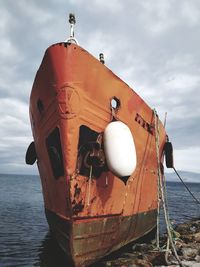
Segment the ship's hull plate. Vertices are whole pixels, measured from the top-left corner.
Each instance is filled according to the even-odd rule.
[[[50,228],[53,232],[60,246],[71,260],[76,267],[80,267],[87,266],[92,263],[127,244],[143,236],[156,227],[156,221],[157,211],[153,210],[130,216],[120,216],[90,219],[89,218],[81,220],[81,219],[71,221],[69,220],[64,220],[54,213],[46,209],[46,215]]]

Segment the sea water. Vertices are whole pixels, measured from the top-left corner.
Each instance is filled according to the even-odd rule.
[[[49,232],[49,230],[44,213],[44,206],[40,180],[38,176],[10,175],[0,175],[0,267],[34,266],[49,267],[70,267],[67,263],[64,253],[60,249],[55,241]],[[175,182],[169,182],[167,185],[169,211],[171,220],[174,225],[200,216],[200,206],[196,204],[181,183]],[[187,183],[188,186],[198,199],[200,199],[200,183]],[[164,231],[164,222],[162,219],[162,231]]]

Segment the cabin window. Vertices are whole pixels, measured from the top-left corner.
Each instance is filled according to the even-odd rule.
[[[59,128],[57,127],[56,127],[47,138],[46,141],[46,146],[53,174],[56,179],[64,175],[64,171],[63,158],[61,145]]]

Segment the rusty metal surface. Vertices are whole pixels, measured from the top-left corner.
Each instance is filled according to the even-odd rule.
[[[157,163],[156,159],[153,112],[149,106],[125,83],[116,76],[106,67],[79,46],[72,44],[61,43],[52,46],[47,50],[35,79],[30,100],[30,115],[34,140],[38,159],[38,166],[41,178],[44,198],[46,209],[60,218],[73,223],[73,227],[64,227],[50,216],[47,216],[49,223],[54,229],[63,249],[74,255],[78,267],[86,266],[90,262],[116,249],[150,230],[155,225],[155,211],[157,207],[157,186],[156,177]],[[110,102],[114,96],[120,101],[120,106],[115,115],[116,119],[121,121],[128,125],[134,138],[137,154],[137,168],[125,184],[109,170],[104,170],[97,179],[92,175],[80,175],[77,165],[79,134],[79,129],[83,125],[98,133],[102,133],[112,117]],[[53,174],[45,144],[47,138],[56,127],[59,129],[61,142],[64,170],[64,175],[56,179]],[[165,130],[160,121],[160,152],[161,158],[163,148],[166,138]],[[66,236],[71,235],[68,242]],[[38,109],[38,103],[43,107]]]
[[[38,165],[41,177],[45,199],[45,206],[50,210],[60,215],[67,216],[73,215],[78,217],[99,216],[110,214],[120,214],[129,215],[147,211],[157,207],[156,168],[157,170],[154,135],[148,131],[153,125],[152,110],[133,90],[97,60],[79,46],[71,44],[60,43],[52,46],[47,50],[39,70],[36,76],[31,95],[30,106],[30,112],[35,145],[38,156]],[[111,120],[110,100],[114,97],[118,98],[121,104],[115,115],[117,119],[122,121],[128,125],[134,137],[137,153],[137,166],[135,171],[129,179],[126,185],[110,172],[104,172],[97,180],[93,179],[90,184],[87,177],[80,176],[77,172],[77,152],[80,125],[85,125],[94,131],[103,132],[106,126]],[[45,140],[56,126],[60,131],[65,175],[56,180],[53,177],[47,153],[44,147]],[[165,129],[160,125],[161,153],[165,140]],[[37,104],[39,100],[43,107],[42,112],[38,111]],[[78,195],[76,187],[81,189]]]
[[[82,220],[78,220],[75,222],[64,220],[50,211],[46,210],[46,214],[50,227],[54,232],[59,244],[68,256],[69,258],[73,259],[74,263],[76,267],[84,267],[100,259],[106,255],[118,249],[122,246],[142,236],[154,228],[156,224],[156,211],[154,210],[136,215],[123,217],[122,216],[109,218]],[[130,222],[132,222],[132,228],[130,228]]]
[[[72,222],[69,220],[64,219],[47,209],[45,209],[45,214],[50,228],[52,232],[57,240],[59,245],[66,254],[71,261],[73,261],[72,258],[72,249],[70,244],[70,240],[72,231]]]

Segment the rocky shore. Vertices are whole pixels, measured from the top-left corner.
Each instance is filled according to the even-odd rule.
[[[160,267],[167,266],[176,267],[174,266],[193,267],[200,267],[200,218],[186,223],[181,224],[176,226],[173,233],[174,241],[175,245],[181,264],[177,262],[176,258],[174,256],[171,252],[172,251],[166,252],[167,235],[163,235],[160,241],[160,250],[157,249],[155,245],[155,241],[149,242],[143,242],[137,243],[133,245],[128,249],[119,253],[115,257],[115,255],[109,259],[98,264],[99,267],[149,267],[155,266]]]

